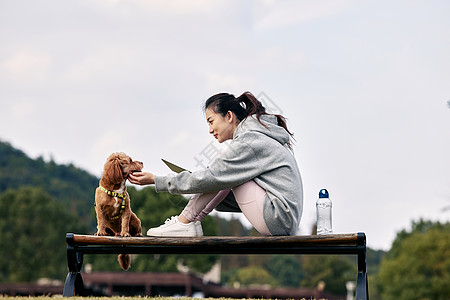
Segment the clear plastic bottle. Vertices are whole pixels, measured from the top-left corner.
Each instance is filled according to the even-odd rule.
[[[319,197],[316,203],[317,221],[317,235],[328,234],[332,234],[332,205],[327,189],[322,189],[319,193]]]

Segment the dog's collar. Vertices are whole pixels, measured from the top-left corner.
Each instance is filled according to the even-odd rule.
[[[108,190],[101,186],[98,187],[104,192],[110,196],[115,197],[116,197],[124,199],[126,198],[126,193],[119,193],[112,191]]]
[[[113,220],[117,219],[121,217],[125,209],[125,202],[126,194],[124,193],[119,193],[112,191],[110,191],[101,186],[98,187],[104,192],[110,196],[117,197],[122,199],[121,206],[118,215],[111,217],[105,216],[106,220]]]

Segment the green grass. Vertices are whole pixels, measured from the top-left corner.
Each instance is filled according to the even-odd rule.
[[[70,300],[142,300],[146,299],[167,300],[177,299],[182,300],[190,300],[195,298],[185,297],[132,297],[128,297],[114,296],[112,297],[71,297]],[[22,296],[18,297],[4,296],[0,296],[0,300],[57,300],[68,299],[59,295],[57,296],[38,296],[34,297]],[[210,299],[216,299],[215,297]],[[222,299],[227,299],[225,298],[219,298]]]
[[[170,300],[174,299],[181,300],[192,300],[198,298],[182,297],[128,297],[115,296],[111,297],[73,297],[69,299],[74,300],[143,300],[147,299],[166,300]],[[45,296],[27,297],[29,296],[24,297],[22,296],[18,297],[4,296],[0,295],[0,300],[58,300],[67,299],[60,296]],[[205,298],[203,299],[226,300],[237,300],[239,299],[227,298]],[[307,299],[303,298],[302,300],[314,300],[312,299]],[[243,300],[242,298],[238,300]]]

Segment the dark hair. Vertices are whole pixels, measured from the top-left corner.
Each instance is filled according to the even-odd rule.
[[[266,111],[262,103],[250,92],[246,92],[236,98],[234,95],[226,93],[221,93],[214,95],[207,99],[203,107],[204,111],[211,106],[212,110],[216,113],[218,113],[224,116],[230,111],[235,114],[240,123],[241,121],[250,115],[255,115],[260,124],[266,127],[260,120],[260,115],[269,115]],[[277,124],[286,130],[293,140],[293,134],[288,130],[285,118],[281,115],[274,114],[277,118]],[[288,141],[288,147],[291,148],[291,141]]]

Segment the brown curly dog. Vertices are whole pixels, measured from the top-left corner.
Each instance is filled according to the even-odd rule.
[[[108,158],[104,166],[103,174],[95,194],[95,208],[97,219],[97,233],[94,235],[103,236],[107,235],[127,237],[132,236],[142,236],[141,221],[132,211],[130,205],[130,197],[126,190],[126,181],[130,173],[141,171],[143,167],[143,163],[138,161],[133,161],[129,156],[124,153],[113,153]],[[120,254],[118,258],[121,268],[127,271],[130,266],[131,259],[129,254]]]

